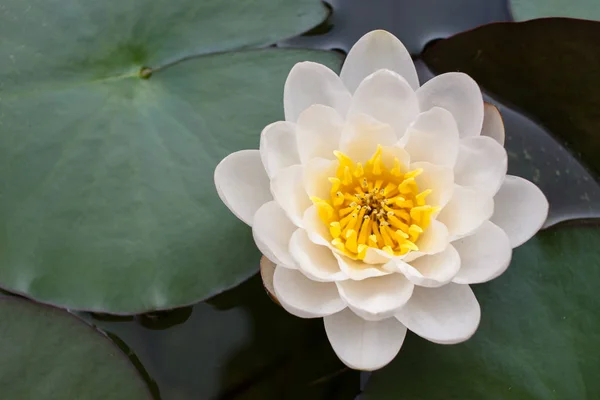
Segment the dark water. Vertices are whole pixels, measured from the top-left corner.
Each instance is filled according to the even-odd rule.
[[[346,369],[335,357],[328,345],[320,321],[301,320],[288,315],[272,303],[264,293],[259,279],[255,277],[239,287],[193,307],[141,316],[122,318],[82,314],[82,317],[115,336],[133,359],[140,362],[158,398],[170,400],[205,399],[352,399],[358,394],[360,383],[369,377]],[[398,36],[414,55],[418,55],[428,42],[487,23],[510,19],[506,2],[493,0],[404,0],[331,0],[332,13],[327,21],[309,34],[282,42],[281,46],[306,47],[347,51],[360,36],[373,29],[386,29]],[[552,208],[547,225],[570,219],[596,217],[600,215],[600,187],[578,160],[547,132],[524,114],[504,106],[497,99],[487,99],[499,106],[505,121],[509,159],[509,173],[522,176],[538,184],[548,197]],[[422,83],[432,76],[423,63],[416,61]]]

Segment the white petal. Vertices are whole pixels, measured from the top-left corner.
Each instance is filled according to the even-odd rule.
[[[398,261],[395,262],[397,270],[406,276],[410,281],[416,285],[426,287],[438,287],[447,284],[458,272],[461,265],[461,261],[458,253],[452,245],[448,245],[444,251],[431,255],[424,255],[409,263]]]
[[[373,321],[385,319],[393,316],[397,310],[407,302],[412,294],[414,285],[410,282],[401,274],[396,273],[384,276],[371,278],[359,281],[351,280],[336,282],[341,297],[357,315],[367,320]]]
[[[369,264],[359,260],[354,260],[346,256],[342,255],[337,251],[334,251],[334,255],[338,261],[341,270],[352,280],[363,280],[369,278],[382,276],[390,274],[391,272],[384,270],[381,266]]]
[[[252,226],[254,214],[264,203],[273,200],[269,189],[269,180],[261,161],[259,150],[243,150],[231,154],[224,158],[217,166],[214,173],[214,179],[216,188],[220,198],[227,207],[231,210],[234,215],[247,224]]]
[[[444,166],[436,165],[426,162],[415,162],[410,165],[410,170],[422,168],[423,169],[423,173],[415,178],[415,179],[420,191],[431,189],[432,193],[426,197],[426,201],[429,205],[444,207],[452,197],[454,189],[454,178],[452,168]]]
[[[482,136],[463,138],[460,143],[460,149],[454,170],[455,182],[462,186],[475,188],[483,192],[488,195],[493,196],[498,190],[504,179],[507,169],[507,154],[505,149],[492,138]]]
[[[263,129],[260,140],[260,154],[265,169],[270,178],[281,169],[296,164],[300,163],[296,143],[296,125],[286,121],[278,121],[269,125]]]
[[[382,146],[382,151],[381,155],[383,164],[388,167],[392,168],[394,164],[394,159],[397,158],[400,162],[402,167],[406,168],[410,165],[411,157],[407,151],[403,148],[396,145],[394,146]]]
[[[484,105],[484,116],[482,129],[481,136],[485,136],[490,137],[495,140],[501,145],[504,146],[505,138],[505,129],[502,117],[497,107],[494,105],[486,102]]]
[[[418,115],[416,119],[409,127],[403,141],[405,143],[404,147],[410,155],[413,162],[424,161],[439,165],[450,166],[454,165],[458,153],[459,143],[459,139],[458,128],[451,113],[442,108],[435,107]]]
[[[324,324],[327,336],[336,354],[344,364],[353,369],[371,371],[381,368],[390,362],[398,353],[406,335],[406,328],[394,318],[376,322],[364,320],[356,315],[350,310],[346,309],[342,312],[324,317]]]
[[[391,126],[380,122],[365,114],[361,114],[352,117],[345,126],[342,132],[340,143],[340,150],[356,162],[364,163],[366,160],[370,159],[377,149],[378,145],[385,146],[392,146],[397,142],[397,138]]]
[[[340,74],[342,80],[351,92],[354,92],[361,82],[368,76],[377,70],[384,69],[392,70],[405,78],[413,90],[417,90],[419,86],[419,82],[414,64],[409,53],[402,43],[393,35],[387,31],[379,30],[375,30],[366,34],[355,43],[348,54]]]
[[[320,104],[332,107],[341,115],[345,116],[351,99],[351,95],[342,82],[338,75],[322,64],[311,62],[300,62],[295,65],[290,72],[285,83],[284,90],[284,106],[285,118],[287,121],[296,122],[300,114],[309,107],[314,104]]]
[[[483,121],[483,100],[480,89],[475,81],[466,74],[457,72],[450,72],[435,77],[428,81],[420,88],[416,92],[418,97],[421,111],[425,111],[437,106],[445,109],[451,112],[457,124],[461,138],[480,135]]]
[[[317,197],[321,199],[330,199],[331,183],[327,178],[336,176],[336,172],[340,162],[337,159],[333,160],[329,160],[321,158],[313,158],[304,165],[304,172],[303,177],[305,189],[309,197]]]
[[[329,229],[322,221],[319,216],[317,208],[313,205],[307,209],[304,215],[303,222],[304,228],[307,233],[309,238],[313,243],[326,246],[332,246],[330,242],[332,239]]]
[[[470,338],[475,332],[479,324],[481,312],[476,298],[469,286],[451,283],[438,288],[430,288],[416,287],[410,300],[395,316],[410,330],[422,337],[435,343],[444,344],[452,344],[462,342]]]
[[[311,106],[300,114],[298,121],[298,133],[296,137],[299,156],[303,164],[312,158],[318,157],[328,159],[335,159],[333,151],[338,149],[342,129],[345,122],[335,109],[323,105],[317,104]]]
[[[289,251],[289,244],[292,234],[297,228],[289,219],[283,210],[274,200],[265,204],[256,212],[252,231],[255,242],[260,251],[271,260],[278,265],[282,265],[288,268],[296,268],[296,264]]]
[[[363,261],[367,264],[384,264],[390,261],[392,257],[391,255],[380,249],[369,247],[367,250],[366,255]]]
[[[416,243],[420,253],[427,254],[434,254],[445,250],[449,242],[449,233],[447,227],[442,223],[436,220],[432,220],[430,224],[419,237]]]
[[[305,230],[299,228],[292,236],[290,243],[290,253],[294,258],[299,268],[299,270],[312,280],[323,282],[329,282],[347,279],[349,278],[341,271],[337,260],[333,255],[332,251],[327,247],[313,243],[309,238]]]
[[[512,248],[518,247],[532,237],[543,225],[547,217],[549,205],[547,199],[538,187],[532,183],[522,178],[515,176],[507,175],[500,189],[494,198],[495,204],[495,208],[494,213],[490,220],[504,230],[509,237]]]
[[[273,279],[276,266],[274,263],[265,256],[262,256],[260,260],[260,272],[263,285],[265,289],[271,298],[278,303],[279,303],[274,292]]]
[[[451,240],[467,235],[473,232],[485,221],[489,219],[494,211],[494,202],[492,198],[480,191],[470,188],[455,185],[453,195],[451,199],[438,215],[437,219],[446,225],[450,234]]]
[[[473,234],[453,242],[453,244],[460,256],[461,262],[461,266],[457,275],[453,278],[453,282],[461,284],[472,284],[485,282],[493,279],[499,276],[506,270],[510,263],[512,252],[509,239],[505,232],[496,225],[489,221],[485,221]]]
[[[304,211],[313,204],[312,203],[304,187],[304,167],[301,165],[294,165],[281,170],[275,175],[271,181],[271,191],[276,201],[284,210],[288,216],[296,226],[301,227],[303,226],[302,222]]]
[[[390,125],[398,138],[403,136],[407,128],[417,115],[419,111],[417,96],[406,80],[396,73],[389,70],[382,69],[368,76],[359,86],[353,96],[348,113],[348,117],[364,114],[368,115],[383,123]]]
[[[314,282],[298,271],[277,266],[274,275],[274,288],[276,296],[283,308],[290,313],[302,318],[316,318],[336,313],[347,307],[344,301],[340,298],[335,283]]]

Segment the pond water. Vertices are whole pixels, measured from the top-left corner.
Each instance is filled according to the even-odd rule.
[[[255,277],[241,285],[206,302],[182,309],[134,317],[116,317],[86,314],[79,314],[115,338],[144,372],[157,398],[178,400],[195,399],[265,399],[298,398],[351,399],[359,393],[359,374],[348,370],[336,359],[326,341],[320,321],[299,320],[281,311],[265,294],[259,278]],[[305,47],[347,51],[358,38],[368,31],[378,28],[389,30],[400,38],[415,56],[422,83],[433,75],[417,57],[428,42],[490,22],[510,20],[506,1],[445,0],[394,1],[390,0],[331,0],[331,16],[326,22],[306,35],[280,42],[280,46]],[[568,220],[595,217],[600,214],[600,188],[587,169],[548,132],[524,113],[502,104],[499,100],[486,96],[486,100],[498,105],[504,118],[507,136],[506,145],[509,156],[509,173],[522,176],[538,184],[550,201],[551,208],[547,226]],[[305,353],[302,343],[317,344],[314,351]]]

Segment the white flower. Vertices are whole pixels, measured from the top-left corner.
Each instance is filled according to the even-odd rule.
[[[266,126],[261,135],[260,150],[244,150],[227,156],[215,169],[215,184],[222,200],[236,216],[252,227],[255,242],[266,258],[262,260],[263,272],[272,264],[274,276],[264,276],[266,286],[272,284],[276,298],[287,311],[302,318],[323,317],[327,335],[337,355],[348,367],[365,370],[377,369],[389,363],[399,351],[408,329],[434,343],[449,344],[465,341],[475,333],[480,320],[480,307],[468,284],[485,282],[499,276],[509,265],[512,249],[524,243],[540,229],[548,213],[547,199],[532,182],[507,174],[507,154],[503,147],[504,128],[497,108],[484,104],[478,85],[464,73],[448,73],[435,77],[420,87],[411,57],[399,40],[386,31],[374,31],[361,38],[349,53],[339,77],[323,65],[305,61],[293,66],[284,87],[285,120]]]

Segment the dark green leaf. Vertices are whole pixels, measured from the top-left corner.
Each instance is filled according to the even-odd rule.
[[[0,386],[2,399],[67,399],[90,400],[121,399],[125,400],[146,399],[151,398],[148,388],[135,368],[121,351],[105,336],[67,312],[14,298],[0,298]]]
[[[258,270],[259,257],[248,228],[236,220],[219,200],[213,182],[214,167],[228,153],[245,148],[257,148],[262,127],[283,117],[282,92],[285,76],[296,62],[308,59],[339,67],[339,55],[320,51],[266,49],[234,52],[227,51],[268,43],[304,31],[325,18],[325,7],[316,0],[241,1],[67,0],[7,0],[0,5],[0,221],[0,287],[64,307],[112,313],[136,313],[191,304],[239,283]]]

